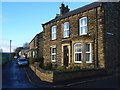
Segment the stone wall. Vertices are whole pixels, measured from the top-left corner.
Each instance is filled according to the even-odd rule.
[[[46,71],[34,65],[30,65],[30,67],[34,72],[42,81],[53,82],[53,72],[51,71]]]
[[[67,80],[77,78],[89,77],[99,75],[105,75],[106,73],[107,72],[103,69],[91,69],[87,70],[73,71],[50,71],[44,70],[40,68],[35,65],[31,65],[30,67],[39,78],[43,81],[50,82],[54,82]]]
[[[120,30],[119,32],[120,27],[119,27],[120,25],[119,24],[120,16],[119,18],[120,9],[119,11],[120,6],[120,2],[118,3],[115,2],[113,3],[108,2],[110,3],[105,3],[104,6],[105,10],[104,13],[105,11],[104,22],[104,39],[105,57],[106,63],[105,61],[106,65],[106,69],[111,72],[112,71],[116,71],[116,70],[118,66],[118,64],[120,65],[119,58],[120,54],[119,56],[120,52],[119,53],[120,46],[120,39],[119,41],[120,37]]]
[[[106,75],[106,71],[103,69],[87,69],[87,70],[73,71],[68,71],[56,72],[55,70],[53,77],[53,82],[62,81],[71,79],[80,78],[82,78],[89,77],[94,76],[92,77],[102,75]]]
[[[39,36],[38,41],[38,57],[42,58],[43,56],[43,43],[44,39],[43,38],[44,32],[39,33],[39,34],[38,38]]]

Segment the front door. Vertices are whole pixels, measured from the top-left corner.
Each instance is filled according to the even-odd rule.
[[[64,58],[64,62],[63,60],[64,65],[68,67],[69,55],[69,53],[68,46],[65,46],[63,47],[64,51],[64,56],[63,54]]]

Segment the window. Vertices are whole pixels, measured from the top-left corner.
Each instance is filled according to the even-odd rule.
[[[79,33],[80,35],[84,35],[87,34],[87,17],[84,17],[80,19],[79,22],[80,28]]]
[[[74,62],[77,63],[81,63],[82,50],[82,45],[79,43],[78,43],[74,45]]]
[[[91,59],[92,61],[91,56],[91,45],[92,44],[88,43],[86,44],[85,45],[85,59],[86,63],[91,63],[92,62]]]
[[[51,49],[51,61],[54,62],[56,61],[56,49],[57,48],[53,47]]]
[[[64,38],[69,37],[69,22],[65,22],[64,25],[64,30],[63,35],[64,33]]]
[[[56,26],[53,26],[51,32],[52,30],[52,40],[55,40],[56,38]]]
[[[35,57],[35,52],[34,50],[32,54],[34,55],[32,55],[34,59]]]

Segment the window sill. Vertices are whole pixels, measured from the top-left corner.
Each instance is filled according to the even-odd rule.
[[[55,60],[50,61],[53,63],[54,63],[57,61]]]
[[[75,64],[79,63],[78,64],[82,63],[82,61],[81,61],[74,61]]]
[[[82,34],[80,34],[80,36],[89,35],[86,33]]]
[[[52,39],[49,41],[56,41],[57,39],[52,40]]]
[[[71,37],[64,37],[61,39],[69,39]]]
[[[65,36],[67,37],[63,37],[63,39],[69,38],[69,36]]]
[[[90,61],[89,62],[85,62],[89,64],[89,63],[93,63]]]

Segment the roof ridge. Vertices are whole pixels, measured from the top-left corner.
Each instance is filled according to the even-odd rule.
[[[52,22],[59,20],[64,18],[69,17],[72,15],[74,15],[84,11],[88,10],[92,8],[98,7],[99,6],[101,2],[95,2],[88,4],[84,6],[80,7],[70,11],[63,15],[53,19],[41,25],[45,25]]]

